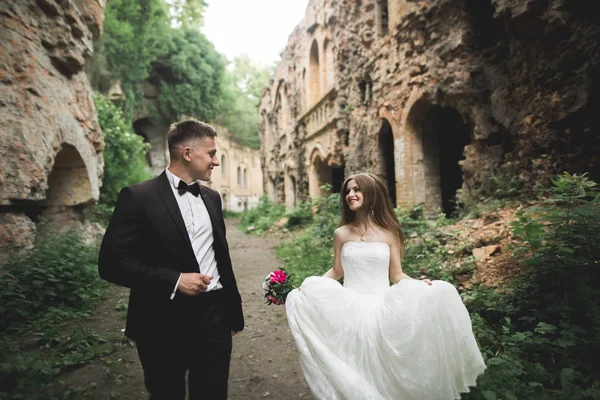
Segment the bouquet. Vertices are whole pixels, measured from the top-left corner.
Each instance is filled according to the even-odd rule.
[[[284,305],[288,294],[295,288],[293,285],[292,275],[286,273],[283,269],[279,268],[268,275],[265,279],[263,285],[264,296],[267,304]]]

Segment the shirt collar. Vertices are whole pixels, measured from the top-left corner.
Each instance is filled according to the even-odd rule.
[[[170,183],[174,189],[178,189],[179,182],[183,180],[182,179],[172,173],[167,167],[165,170],[165,172]],[[202,183],[201,185],[200,181],[195,181],[198,182],[202,187]]]

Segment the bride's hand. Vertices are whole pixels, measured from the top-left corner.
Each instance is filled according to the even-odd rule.
[[[426,283],[430,286],[432,286],[432,282],[428,279],[422,279],[422,281]]]

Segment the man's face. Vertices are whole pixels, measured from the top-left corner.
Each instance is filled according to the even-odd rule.
[[[190,175],[195,180],[210,181],[210,179],[213,168],[220,165],[216,155],[217,151],[215,138],[208,136],[190,143],[189,160]]]

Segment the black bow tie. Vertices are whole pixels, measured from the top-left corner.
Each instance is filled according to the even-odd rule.
[[[179,195],[183,195],[187,191],[188,191],[192,194],[197,197],[200,193],[200,186],[197,182],[190,185],[187,184],[182,180],[181,179],[178,185],[178,191]]]

